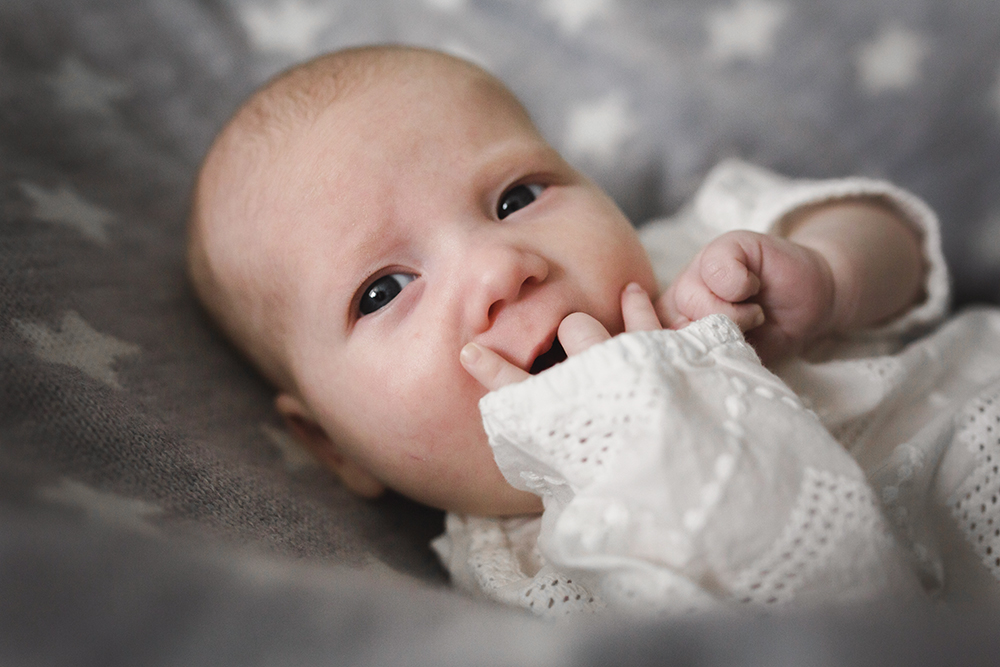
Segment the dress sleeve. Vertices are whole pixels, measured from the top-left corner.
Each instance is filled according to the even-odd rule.
[[[689,207],[674,218],[649,224],[640,232],[655,265],[659,256],[671,251],[662,242],[670,243],[680,237],[704,243],[723,233],[736,230],[745,230],[782,235],[782,225],[796,209],[824,202],[857,197],[877,197],[895,208],[911,226],[920,239],[926,266],[925,299],[888,324],[861,333],[865,337],[897,336],[939,321],[947,313],[950,299],[950,285],[942,248],[938,219],[932,210],[914,194],[885,181],[862,177],[816,180],[787,178],[739,160],[731,159],[719,164],[709,173]],[[658,271],[658,277],[670,279],[681,269],[667,261],[663,271]],[[694,254],[689,251],[684,263]]]
[[[479,405],[498,466],[512,486],[541,495],[545,507],[536,544],[546,563],[600,598],[608,606],[646,614],[669,613],[716,606],[843,602],[919,592],[915,576],[888,530],[872,492],[857,464],[781,381],[763,367],[734,324],[723,316],[710,316],[682,330],[632,333],[618,336],[529,379],[486,395]]]
[[[604,608],[604,602],[581,582],[545,562],[536,547],[541,517],[529,516],[504,518],[476,516],[448,513],[445,522],[445,532],[430,544],[449,573],[452,584],[470,595],[521,608],[540,616],[553,618],[595,612]]]

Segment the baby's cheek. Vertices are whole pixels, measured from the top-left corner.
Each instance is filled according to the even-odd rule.
[[[466,433],[484,433],[477,402],[487,391],[462,369],[460,373],[439,372],[430,374],[407,388],[407,396],[404,402],[408,407],[406,411],[415,428],[422,433],[431,434],[438,440],[444,434],[459,432]]]

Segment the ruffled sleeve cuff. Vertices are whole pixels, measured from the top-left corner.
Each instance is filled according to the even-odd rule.
[[[795,598],[801,601],[857,600],[914,589],[915,583],[881,517],[875,497],[856,463],[781,381],[763,367],[732,320],[713,314],[680,330],[625,333],[593,347],[544,372],[485,395],[480,402],[484,426],[500,470],[513,486],[541,495],[545,506],[538,533],[538,550],[548,564],[588,590],[609,606],[648,613],[674,613],[709,608],[720,601],[775,605]]]
[[[735,230],[745,230],[782,235],[781,227],[792,212],[803,207],[836,200],[860,197],[878,197],[896,209],[919,236],[926,266],[925,299],[897,318],[879,327],[859,332],[860,337],[898,336],[939,321],[948,312],[950,297],[950,283],[942,249],[939,223],[934,211],[915,195],[886,181],[862,177],[816,180],[786,178],[764,169],[732,158],[721,163],[710,172],[695,198],[693,208],[699,223],[713,231],[715,235]]]

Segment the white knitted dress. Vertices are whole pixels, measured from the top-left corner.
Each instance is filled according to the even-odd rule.
[[[972,311],[906,346],[904,341],[939,321],[947,309],[948,287],[935,215],[915,197],[886,183],[866,179],[792,181],[734,160],[711,172],[691,207],[672,219],[652,223],[641,232],[662,283],[670,281],[704,242],[732,228],[773,232],[790,210],[816,202],[861,194],[883,197],[904,213],[921,235],[928,267],[925,302],[884,328],[816,346],[807,359],[790,361],[774,374],[763,368],[737,328],[723,316],[712,316],[681,330],[620,335],[538,375],[485,396],[479,405],[497,462],[511,485],[540,494],[546,507],[542,516],[497,519],[449,514],[445,533],[432,544],[460,588],[548,616],[610,607],[644,615],[720,607],[799,605],[930,594],[959,603],[997,594],[1000,547],[1000,313]]]

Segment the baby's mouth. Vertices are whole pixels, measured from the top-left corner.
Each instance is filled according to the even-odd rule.
[[[558,339],[559,338],[555,338],[551,347],[536,358],[529,369],[529,373],[533,375],[537,374],[567,359],[567,356]]]

